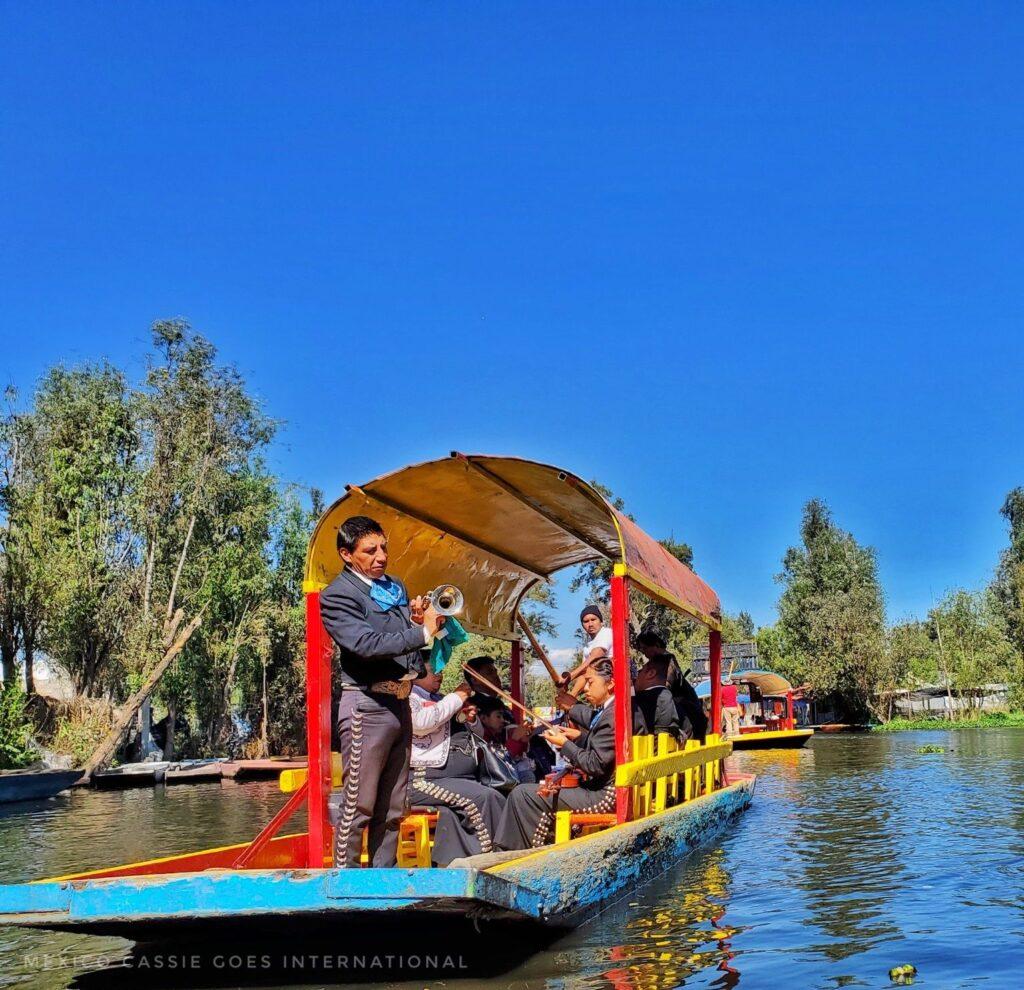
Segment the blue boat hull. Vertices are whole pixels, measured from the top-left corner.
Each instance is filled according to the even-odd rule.
[[[453,917],[476,923],[517,922],[540,928],[570,928],[681,860],[692,849],[710,840],[751,802],[754,780],[748,776],[721,790],[647,818],[523,855],[493,866],[475,866],[470,859],[464,868],[331,870],[294,869],[206,872],[46,882],[0,887],[0,924],[121,936],[139,942],[186,938],[228,938],[243,933],[247,939],[357,933],[361,929],[410,931],[410,925]]]

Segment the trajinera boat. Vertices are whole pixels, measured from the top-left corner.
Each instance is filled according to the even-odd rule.
[[[741,704],[757,712],[755,723],[740,725],[740,734],[730,739],[734,749],[800,748],[814,735],[814,729],[797,726],[794,710],[794,702],[801,694],[787,679],[776,673],[765,670],[754,669],[734,672],[727,677],[747,695],[737,695]],[[698,696],[709,697],[713,678],[697,686]]]
[[[341,569],[335,541],[339,525],[355,514],[379,519],[389,537],[390,568],[415,594],[450,581],[462,590],[466,600],[459,619],[467,630],[510,642],[512,694],[522,700],[524,679],[518,609],[529,589],[564,568],[606,558],[614,564],[610,585],[615,680],[629,685],[629,595],[645,595],[709,628],[712,682],[720,682],[721,630],[719,598],[711,588],[585,482],[567,471],[526,460],[454,453],[447,458],[410,466],[348,490],[320,519],[309,545],[304,584],[307,614],[307,769],[283,772],[280,785],[290,796],[278,814],[249,842],[166,857],[88,872],[0,888],[0,924],[123,936],[138,943],[244,935],[249,940],[326,934],[337,941],[367,928],[413,930],[420,923],[472,919],[474,925],[512,923],[533,930],[571,927],[681,860],[691,849],[710,840],[751,802],[755,778],[725,771],[731,745],[714,734],[680,748],[669,736],[631,738],[630,693],[616,691],[616,801],[614,814],[558,814],[554,843],[541,849],[472,856],[443,869],[430,866],[432,815],[413,810],[403,819],[397,868],[332,869],[328,797],[343,775],[339,756],[331,753],[331,644],[320,619],[319,593]],[[306,829],[285,833],[284,826],[305,804]],[[718,690],[712,692],[712,725],[720,725]]]

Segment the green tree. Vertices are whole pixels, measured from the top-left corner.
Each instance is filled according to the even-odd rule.
[[[945,596],[941,602],[929,612],[929,631],[934,638],[936,663],[950,702],[947,713],[952,717],[954,696],[959,699],[961,708],[980,704],[982,698],[977,689],[988,683],[1006,680],[1014,666],[1014,651],[1006,633],[1005,621],[995,595],[990,589],[978,592],[957,589]]]
[[[750,614],[745,611],[740,611],[736,618],[736,622],[738,629],[738,635],[745,641],[755,640],[755,624]]]
[[[801,527],[801,545],[788,549],[783,560],[783,570],[778,579],[785,587],[779,602],[780,659],[796,681],[809,683],[819,697],[832,702],[838,710],[856,721],[868,715],[884,685],[890,682],[884,645],[885,623],[883,599],[873,549],[860,546],[852,535],[836,526],[825,503],[813,499],[805,505]]]
[[[271,523],[278,504],[275,482],[261,459],[276,430],[235,368],[218,364],[216,348],[181,320],[153,324],[154,351],[141,399],[143,427],[148,454],[136,519],[145,544],[139,653],[146,657],[147,678],[159,671],[171,643],[180,638],[186,613],[196,622],[203,617],[201,632],[184,643],[177,669],[162,683],[162,696],[175,726],[180,712],[187,716],[193,749],[209,749],[228,742],[233,711],[249,707],[245,692],[263,666],[259,656],[268,618],[267,609],[271,584],[269,546]]]
[[[74,369],[54,368],[44,378],[35,393],[32,412],[26,416],[26,454],[30,463],[22,504],[46,513],[46,545],[36,555],[37,572],[50,578],[41,645],[70,675],[79,693],[89,696],[117,695],[123,674],[124,646],[131,624],[137,545],[131,526],[132,503],[138,486],[141,443],[132,393],[123,372],[106,363]]]
[[[992,590],[1003,619],[1008,637],[1016,652],[1016,660],[1012,676],[1017,701],[1024,701],[1024,487],[1016,487],[1008,494],[1000,511],[1009,526],[1009,546],[1002,551],[992,586]]]

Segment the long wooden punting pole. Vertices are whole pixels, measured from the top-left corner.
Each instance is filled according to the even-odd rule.
[[[629,657],[628,622],[628,580],[624,573],[619,573],[620,565],[616,565],[610,584],[611,598],[612,650],[613,659],[616,766],[628,764],[632,759],[632,705]],[[618,822],[623,823],[631,818],[631,790],[627,787],[616,787],[616,813]]]
[[[517,701],[525,702],[525,686],[521,644],[518,640],[511,643],[510,660],[510,692]],[[523,715],[517,709],[516,716],[517,722],[521,722]]]
[[[497,695],[510,703],[524,714],[550,729],[560,732],[558,728],[531,711],[505,691],[490,682],[480,674],[468,666],[464,666],[463,671],[487,687]]]
[[[517,609],[516,616],[518,623],[525,634],[533,652],[540,660],[545,667],[549,675],[556,685],[561,686],[562,679],[547,656],[529,625],[521,613]]]
[[[319,592],[308,592],[306,596],[307,644],[307,724],[308,786],[307,801],[308,827],[306,857],[306,868],[322,869],[327,835],[327,802],[331,787],[330,723],[331,691],[331,643],[321,620]]]

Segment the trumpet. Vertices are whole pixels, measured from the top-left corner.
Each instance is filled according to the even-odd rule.
[[[425,595],[424,600],[431,605],[438,614],[444,616],[456,615],[462,611],[464,604],[464,596],[460,589],[450,584],[439,586]]]

